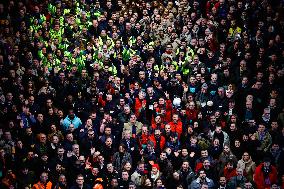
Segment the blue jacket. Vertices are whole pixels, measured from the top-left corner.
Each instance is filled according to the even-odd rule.
[[[36,123],[36,119],[35,119],[34,115],[31,115],[29,116],[24,113],[22,113],[21,112],[20,117],[23,122],[24,126],[24,128],[30,127]]]
[[[200,178],[195,179],[197,180],[193,180],[191,184],[188,188],[189,189],[200,189],[202,184],[201,185],[201,181]],[[206,184],[208,185],[208,189],[212,189],[214,188],[214,184],[213,180],[206,177]]]
[[[69,128],[70,124],[73,124],[75,129],[79,128],[82,124],[81,120],[75,115],[74,119],[72,121],[69,117],[68,115],[63,121],[63,128],[65,131]]]

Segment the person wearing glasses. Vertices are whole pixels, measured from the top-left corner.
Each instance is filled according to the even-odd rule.
[[[70,189],[91,189],[91,188],[90,186],[85,184],[84,181],[84,176],[82,174],[78,174],[80,175],[77,175],[76,181],[74,185],[73,186],[72,185]]]
[[[52,182],[48,181],[48,173],[46,172],[42,172],[40,176],[40,180],[36,183],[33,185],[32,189],[52,189]]]

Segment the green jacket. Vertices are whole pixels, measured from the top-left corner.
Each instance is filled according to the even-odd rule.
[[[261,147],[260,145],[261,150],[264,150],[262,151],[267,152],[269,149],[272,143],[272,138],[270,134],[268,133],[270,132],[265,132],[263,136],[261,138],[261,134],[257,131],[255,134],[256,139],[260,141],[261,143]]]

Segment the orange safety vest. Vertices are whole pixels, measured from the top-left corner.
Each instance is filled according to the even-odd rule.
[[[102,178],[97,178],[95,181],[95,185],[94,184],[93,189],[103,189],[103,185],[100,183],[104,181],[103,180]],[[98,180],[98,183],[96,183],[97,182]]]
[[[94,189],[103,189],[103,188],[102,184],[98,183],[94,185],[93,188]]]
[[[48,184],[45,185],[39,181],[38,183],[37,181],[37,183],[33,185],[32,189],[52,189],[52,183],[50,181],[46,183]]]

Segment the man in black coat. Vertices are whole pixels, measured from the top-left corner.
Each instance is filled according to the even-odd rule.
[[[70,189],[90,189],[92,188],[88,185],[84,183],[84,176],[82,174],[78,174],[80,175],[77,175],[76,182],[73,186],[72,185]]]

